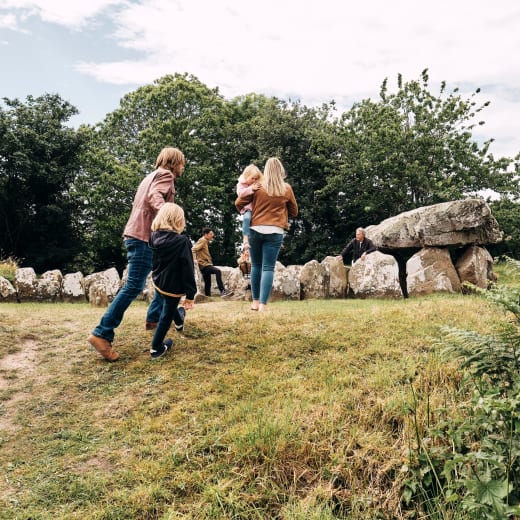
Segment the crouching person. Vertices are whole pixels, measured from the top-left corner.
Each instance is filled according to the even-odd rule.
[[[193,308],[195,295],[197,290],[195,279],[193,258],[191,250],[191,243],[187,236],[181,234],[185,227],[184,210],[175,203],[166,203],[160,209],[151,226],[152,231],[149,242],[153,255],[153,265],[152,278],[155,289],[163,296],[163,306],[159,321],[153,337],[150,353],[152,358],[158,358],[164,355],[173,345],[172,339],[165,339],[173,320],[177,332],[182,332],[184,328],[185,311]],[[186,296],[183,306],[179,306],[182,296]]]

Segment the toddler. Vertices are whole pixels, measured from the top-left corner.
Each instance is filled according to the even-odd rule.
[[[244,197],[248,195],[251,195],[260,188],[263,177],[262,173],[258,167],[252,164],[251,164],[245,168],[238,180],[236,190],[238,197]],[[243,207],[240,211],[243,217],[242,229],[243,237],[243,251],[248,254],[249,246],[250,227],[252,212],[252,202]]]

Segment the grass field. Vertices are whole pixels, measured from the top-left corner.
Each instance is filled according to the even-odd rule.
[[[85,339],[104,311],[85,304],[0,304],[0,519],[351,519],[404,518],[400,503],[402,471],[415,436],[412,424],[412,393],[416,393],[418,422],[430,421],[430,411],[449,401],[462,375],[439,355],[440,326],[449,325],[489,333],[504,314],[476,295],[436,295],[405,300],[316,300],[272,303],[265,314],[251,313],[248,303],[219,300],[199,305],[187,315],[184,335],[172,333],[174,348],[166,357],[151,361],[148,351],[152,333],[144,331],[145,304],[136,302],[129,309],[116,334],[115,347],[122,359],[110,365],[90,349]]]

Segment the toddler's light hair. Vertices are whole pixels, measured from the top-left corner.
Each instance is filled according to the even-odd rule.
[[[243,170],[242,175],[243,179],[246,180],[253,176],[254,175],[258,175],[259,182],[263,179],[263,175],[261,171],[256,165],[252,164],[250,164]]]
[[[180,233],[185,229],[185,218],[183,209],[178,205],[174,203],[165,203],[160,209],[153,221],[151,227],[152,231],[163,230],[168,230]]]

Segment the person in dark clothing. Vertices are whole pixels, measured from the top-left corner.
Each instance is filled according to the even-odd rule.
[[[195,295],[197,290],[195,279],[193,258],[191,250],[191,243],[187,236],[181,234],[185,227],[184,211],[181,207],[173,203],[166,203],[160,209],[151,226],[152,231],[149,243],[153,255],[152,266],[153,264],[152,278],[155,289],[160,293],[163,299],[163,307],[152,342],[150,353],[152,358],[157,358],[163,356],[172,346],[174,342],[170,339],[164,339],[173,321],[178,332],[182,332],[184,328],[185,311],[193,308]],[[184,305],[179,307],[180,299],[185,296]]]
[[[376,247],[370,239],[366,238],[365,230],[362,228],[357,228],[356,231],[355,238],[350,241],[345,247],[341,253],[337,258],[341,258],[347,264],[348,256],[352,252],[352,263],[355,263],[359,259],[365,260],[366,255],[376,251]]]
[[[231,296],[234,292],[225,288],[223,283],[221,270],[213,265],[213,261],[209,249],[209,245],[214,237],[214,232],[209,228],[203,228],[203,236],[193,245],[192,250],[194,261],[199,266],[204,282],[205,295],[209,297],[211,296],[211,276],[215,275],[217,284],[221,297]]]

